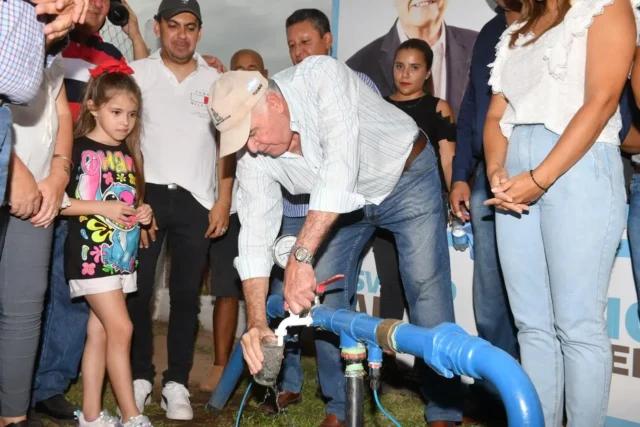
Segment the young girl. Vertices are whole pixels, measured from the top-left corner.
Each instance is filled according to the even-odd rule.
[[[65,251],[65,270],[69,283],[72,297],[85,297],[91,308],[87,329],[87,338],[82,361],[83,407],[76,414],[80,426],[151,426],[149,419],[141,414],[135,403],[130,363],[130,349],[132,326],[125,303],[125,294],[136,291],[136,259],[139,242],[139,224],[150,224],[153,214],[149,205],[144,204],[144,179],[140,139],[140,124],[141,96],[140,89],[129,75],[134,72],[123,62],[109,61],[90,71],[92,77],[88,83],[82,109],[74,131],[73,162],[75,166],[67,190],[71,205],[61,212],[69,217],[69,231]],[[102,410],[101,405],[105,368],[106,368],[122,414],[121,421]]]

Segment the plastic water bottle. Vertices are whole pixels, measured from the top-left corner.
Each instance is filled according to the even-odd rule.
[[[469,240],[466,232],[463,228],[464,223],[458,218],[454,216],[453,220],[451,234],[452,232],[452,237],[453,245],[454,249],[460,251],[465,251],[469,246]]]

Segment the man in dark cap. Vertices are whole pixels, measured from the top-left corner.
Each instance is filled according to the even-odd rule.
[[[233,155],[218,161],[214,130],[206,107],[210,87],[221,75],[196,52],[196,46],[202,35],[202,18],[197,0],[162,0],[155,18],[154,29],[162,47],[147,58],[132,63],[133,75],[141,89],[144,106],[142,120],[144,131],[140,145],[145,161],[146,194],[145,201],[153,207],[155,219],[149,230],[142,231],[137,282],[139,290],[128,299],[128,309],[134,328],[131,357],[136,402],[140,411],[150,402],[155,370],[152,362],[153,342],[151,303],[154,292],[156,267],[164,238],[168,236],[171,263],[170,288],[171,309],[167,340],[168,368],[164,373],[161,405],[169,419],[190,420],[194,417],[189,398],[188,381],[193,362],[195,340],[198,328],[199,298],[202,272],[207,262],[210,239],[224,235],[228,229],[233,179],[225,162],[234,161]]]

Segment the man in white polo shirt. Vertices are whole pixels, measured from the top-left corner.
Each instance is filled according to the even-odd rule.
[[[196,0],[162,0],[155,18],[154,29],[161,42],[161,49],[147,58],[130,64],[143,95],[142,120],[143,126],[142,149],[145,163],[146,201],[154,209],[155,223],[141,238],[138,272],[138,291],[128,299],[128,309],[134,328],[132,347],[132,369],[136,402],[141,412],[150,401],[155,370],[152,363],[153,341],[150,309],[157,263],[164,237],[168,235],[168,246],[171,258],[170,290],[171,310],[167,341],[168,367],[163,376],[162,406],[168,419],[190,420],[194,417],[187,389],[198,325],[199,295],[202,271],[206,264],[210,240],[224,234],[228,226],[233,176],[217,178],[218,171],[228,170],[223,162],[236,160],[231,156],[218,162],[214,129],[207,111],[207,101],[210,85],[221,76],[194,51],[202,33],[200,8]],[[216,184],[219,188],[216,201]]]

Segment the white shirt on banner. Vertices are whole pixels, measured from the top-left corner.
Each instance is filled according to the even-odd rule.
[[[280,228],[282,219],[282,200],[281,185],[292,194],[310,194],[310,210],[345,213],[360,209],[366,204],[379,204],[390,194],[401,176],[408,156],[419,131],[414,121],[406,114],[379,96],[362,82],[356,74],[344,64],[328,56],[314,56],[273,76],[288,104],[291,130],[299,134],[303,156],[287,152],[279,157],[245,154],[238,162],[237,174],[239,185],[237,196],[237,208],[242,226],[239,241],[239,256],[234,262],[242,280],[257,277],[269,277],[273,263],[271,249]]]

